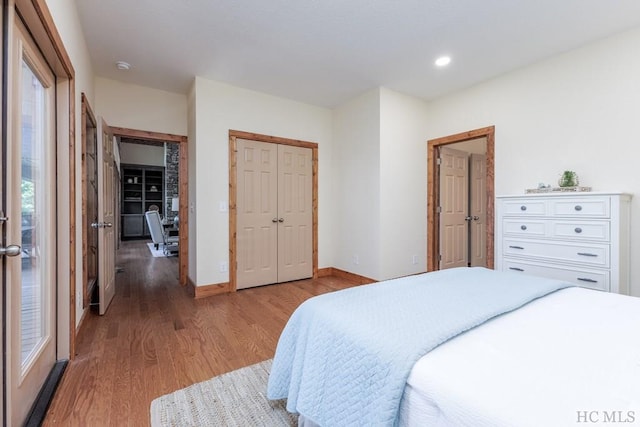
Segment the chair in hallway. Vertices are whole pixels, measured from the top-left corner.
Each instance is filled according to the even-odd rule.
[[[159,212],[154,210],[145,212],[145,216],[147,223],[153,242],[157,249],[161,244],[165,255],[178,251],[178,246],[179,236],[169,236],[166,234],[160,218]]]

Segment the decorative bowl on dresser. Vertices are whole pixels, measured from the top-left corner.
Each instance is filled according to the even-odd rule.
[[[581,193],[550,193],[504,196],[496,196],[496,269],[570,281],[583,287],[624,294],[629,294],[629,250],[630,194],[615,192],[587,192]]]

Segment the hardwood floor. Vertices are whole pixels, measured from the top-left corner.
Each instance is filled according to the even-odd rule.
[[[85,426],[149,426],[149,410],[152,399],[223,373],[273,357],[278,338],[289,316],[300,303],[312,296],[357,285],[343,278],[329,277],[254,288],[197,300],[192,299],[178,283],[178,258],[152,258],[144,241],[131,241],[122,243],[116,264],[125,270],[116,276],[116,295],[105,317],[89,312],[78,337],[76,359],[70,363],[46,417],[44,425]]]

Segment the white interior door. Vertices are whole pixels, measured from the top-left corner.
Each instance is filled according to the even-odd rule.
[[[468,266],[468,224],[469,218],[468,211],[469,171],[468,173],[469,157],[468,153],[446,147],[440,147],[440,171],[439,175],[440,185],[439,191],[440,205],[439,235],[440,241],[440,269]]]
[[[278,214],[277,197],[278,188],[277,170],[278,154],[277,145],[256,141],[237,139],[237,231],[236,236],[237,258],[236,280],[238,289],[278,282],[277,247]]]
[[[115,221],[115,187],[114,137],[107,124],[99,118],[97,131],[98,137],[98,186],[99,190],[98,205],[98,223],[93,225],[99,230],[98,239],[100,250],[99,254],[98,277],[99,315],[104,315],[115,294],[115,235],[113,225]]]
[[[2,272],[6,292],[5,319],[6,336],[5,349],[5,416],[8,425],[22,425],[30,409],[55,362],[56,328],[55,319],[56,313],[55,298],[57,286],[55,273],[57,260],[55,214],[56,201],[55,138],[55,78],[20,21],[18,17],[12,29],[13,38],[11,43],[8,95],[10,110],[7,131],[6,159],[1,172],[7,190],[4,196],[5,212],[3,223]]]
[[[278,145],[278,282],[283,282],[308,278],[313,275],[312,246],[312,150],[308,148],[285,145]]]
[[[470,198],[469,213],[471,217],[470,228],[470,264],[472,267],[479,266],[486,267],[486,184],[486,155],[482,154],[471,154],[470,165]]]

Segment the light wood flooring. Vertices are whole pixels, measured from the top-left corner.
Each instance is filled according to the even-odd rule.
[[[195,300],[178,283],[177,257],[165,258],[152,258],[144,241],[131,241],[122,243],[116,263],[125,270],[116,276],[116,295],[105,317],[89,312],[77,339],[77,356],[69,365],[46,417],[44,425],[83,426],[148,426],[151,401],[157,397],[223,373],[273,357],[278,338],[289,316],[300,303],[312,296],[353,286],[357,283],[340,278],[330,277],[266,286]]]

